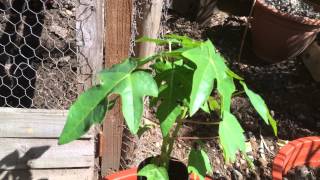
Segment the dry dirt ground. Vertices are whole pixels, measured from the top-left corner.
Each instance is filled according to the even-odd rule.
[[[172,156],[181,160],[186,163],[188,154],[195,139],[201,137],[205,139],[206,148],[213,166],[213,173],[210,175],[215,179],[271,179],[272,162],[280,147],[287,141],[306,136],[320,136],[320,84],[315,82],[312,78],[299,57],[275,64],[267,64],[253,54],[250,42],[250,30],[245,40],[245,44],[241,60],[238,60],[240,45],[247,18],[243,16],[238,16],[223,12],[218,12],[212,16],[210,23],[201,26],[195,22],[192,22],[175,14],[171,14],[165,28],[165,33],[174,33],[182,35],[187,35],[193,38],[201,40],[211,39],[219,51],[226,59],[232,69],[244,78],[250,88],[261,95],[264,98],[274,117],[278,122],[279,135],[277,139],[272,133],[272,130],[263,124],[262,121],[249,103],[248,98],[241,94],[233,98],[232,103],[232,111],[237,117],[246,132],[248,151],[247,153],[252,160],[255,166],[250,169],[246,161],[243,157],[239,156],[238,160],[232,164],[225,164],[220,146],[217,137],[217,126],[185,124],[174,147],[174,151]],[[150,156],[154,156],[160,154],[161,138],[161,134],[158,128],[146,132],[141,138],[134,137],[127,135],[124,138],[122,164],[124,168],[137,166],[141,161]],[[195,120],[202,121],[216,121],[218,120],[214,114],[209,117],[199,113]]]

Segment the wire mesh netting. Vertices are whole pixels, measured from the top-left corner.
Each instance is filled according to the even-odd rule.
[[[85,85],[82,80],[81,69],[89,65],[84,62],[80,62],[80,55],[78,34],[81,33],[81,29],[77,28],[81,20],[76,18],[78,6],[80,6],[80,0],[0,0],[0,107],[38,108],[53,109],[67,109],[83,89]]]

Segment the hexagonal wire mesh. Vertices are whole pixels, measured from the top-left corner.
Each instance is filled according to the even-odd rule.
[[[0,107],[38,108],[53,109],[67,109],[84,87],[84,83],[79,78],[79,73],[81,68],[88,65],[78,60],[80,55],[76,40],[77,33],[76,24],[76,10],[79,5],[79,0],[0,0],[0,102]]]

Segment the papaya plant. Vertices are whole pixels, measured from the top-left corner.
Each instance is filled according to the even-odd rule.
[[[263,99],[257,94],[248,88],[243,79],[229,69],[223,57],[219,54],[210,40],[204,41],[196,41],[188,37],[175,35],[168,35],[161,39],[140,38],[139,42],[153,42],[160,46],[164,46],[168,49],[146,58],[129,58],[118,64],[97,74],[99,83],[82,93],[70,108],[65,126],[59,139],[59,144],[65,144],[77,139],[86,133],[92,125],[101,123],[115,100],[110,98],[113,93],[119,95],[122,102],[122,112],[127,126],[131,133],[136,134],[144,128],[141,124],[144,107],[144,98],[150,98],[150,106],[156,109],[156,116],[159,122],[163,138],[161,150],[161,154],[137,173],[141,176],[145,176],[150,180],[160,179],[168,180],[168,165],[174,142],[186,118],[192,118],[200,109],[209,113],[214,110],[218,110],[220,115],[219,128],[219,138],[226,162],[233,162],[236,158],[236,152],[245,152],[245,142],[244,131],[237,119],[230,111],[232,97],[236,91],[236,82],[240,84],[253,106],[266,124],[271,125],[277,135],[277,127],[276,122],[272,117]],[[202,179],[212,170],[208,156],[200,144],[199,148],[192,148],[189,157],[188,171],[197,175]],[[218,100],[210,95],[215,92],[219,95]]]

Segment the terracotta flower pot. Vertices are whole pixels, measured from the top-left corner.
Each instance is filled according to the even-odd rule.
[[[120,171],[109,176],[104,177],[103,180],[138,180],[137,173],[138,169],[136,168],[131,168],[133,169],[123,170],[125,171]],[[189,180],[195,180],[199,180],[199,178],[195,179],[193,175],[190,175],[189,178]],[[211,178],[207,177],[206,176],[205,180],[212,180]]]
[[[252,26],[252,33],[253,49],[256,55],[262,59],[268,62],[273,63],[285,60],[294,57],[298,55],[313,42],[316,36],[319,31],[320,25],[320,20],[303,17],[293,16],[289,14],[281,12],[272,6],[265,3],[265,0],[257,0],[254,8]]]
[[[275,158],[273,163],[273,167],[272,172],[273,180],[282,180],[282,176],[286,174],[289,170],[298,166],[305,165],[312,167],[320,167],[320,136],[315,136],[313,137],[308,137],[302,138],[289,142],[288,144],[281,148],[279,152]]]

